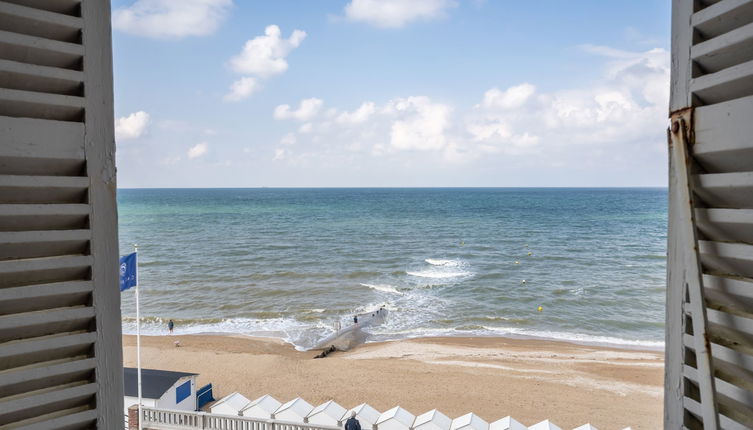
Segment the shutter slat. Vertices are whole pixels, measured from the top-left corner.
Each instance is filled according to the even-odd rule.
[[[740,241],[753,244],[753,209],[734,209],[704,208],[695,210],[697,223],[699,229],[707,240],[716,241]]]
[[[699,243],[699,250],[704,268],[717,273],[753,278],[753,245],[740,243],[718,242],[700,240]]]
[[[80,306],[77,307],[52,309],[0,316],[0,341],[5,342],[18,339],[44,336],[57,333],[61,333],[87,329],[94,315],[94,308],[89,306]]]
[[[741,403],[749,402],[753,400],[753,394],[748,391],[717,377],[715,381],[718,393],[719,393],[728,398]],[[698,374],[697,369],[687,365],[685,365],[683,371],[683,375],[692,381],[698,384]],[[744,415],[735,417],[739,419],[746,417],[742,421],[745,423],[752,422],[751,417],[753,417],[753,411],[749,417]]]
[[[91,239],[91,232],[88,230],[51,230],[49,231],[34,231],[12,232],[0,232],[0,247],[10,244],[29,243],[44,243],[62,241],[85,241]]]
[[[82,216],[88,215],[89,211],[89,206],[85,204],[4,204],[0,206],[0,217],[9,216]]]
[[[0,260],[9,259],[31,258],[73,254],[82,254],[86,252],[91,235],[90,230],[58,230],[36,231],[4,232],[0,232]]]
[[[78,382],[88,382],[91,377],[91,373],[96,366],[96,360],[92,358],[81,357],[49,362],[44,362],[0,372],[0,398],[18,394],[24,391],[32,391],[51,385],[60,385]],[[23,384],[30,384],[25,388]]]
[[[690,87],[693,94],[697,97],[705,104],[712,104],[746,96],[753,95],[753,60],[744,63],[735,65],[717,72],[701,76],[690,81]]]
[[[82,229],[87,227],[89,209],[88,205],[81,204],[6,204],[0,206],[0,231],[23,231],[48,229],[52,230],[67,229]]]
[[[5,203],[82,203],[86,200],[89,181],[88,177],[42,176],[0,175],[0,192],[4,193]]]
[[[753,172],[735,172],[729,173],[700,174],[695,176],[695,191],[708,206],[720,208],[753,209]]]
[[[65,333],[0,343],[0,370],[26,365],[38,362],[62,358],[68,356],[79,356],[89,351],[96,340],[96,332],[80,332],[78,333]]]
[[[19,18],[36,21],[36,22],[71,28],[72,29],[81,30],[83,26],[83,21],[81,18],[36,8],[29,7],[11,3],[0,1],[0,14],[15,18]]]
[[[85,103],[83,97],[54,94],[17,90],[12,89],[0,88],[0,102],[9,103],[24,103],[38,105],[42,105],[64,109],[77,110],[83,109]]]
[[[22,260],[8,261],[0,261],[0,275],[22,272],[62,269],[76,267],[86,267],[91,265],[92,261],[91,256],[83,256],[62,256],[38,258]]]
[[[52,283],[0,289],[0,315],[23,312],[27,312],[64,306],[84,305],[93,289],[92,281],[70,281],[64,282]]]
[[[0,400],[0,424],[7,420],[6,415],[12,415],[13,421],[35,417],[47,413],[76,406],[87,401],[97,391],[97,384],[93,383],[87,384],[75,384],[72,386],[66,386],[52,387],[46,390],[40,390],[30,395],[22,396],[14,396],[7,400]]]
[[[61,55],[79,59],[83,56],[83,45],[58,41],[0,30],[0,43],[9,44],[36,50],[46,51],[53,54]],[[43,63],[40,65],[48,65]]]
[[[83,73],[78,71],[37,65],[8,60],[0,59],[0,86],[4,88],[67,95],[82,96]]]
[[[32,64],[76,70],[81,70],[82,66],[83,45],[58,41],[0,30],[0,58]]]
[[[734,65],[753,59],[753,53],[750,47],[753,42],[753,22],[701,43],[692,46],[691,51],[691,57],[694,62],[702,68],[705,73],[713,73]]]
[[[63,429],[76,428],[89,429],[93,424],[97,417],[97,410],[89,410],[85,407],[79,407],[37,417],[21,423],[18,423],[19,427],[15,427],[14,430],[47,430],[53,428],[59,428]]]
[[[750,430],[750,428],[743,425],[732,420],[724,415],[720,414],[719,417],[719,422],[722,429],[727,430]],[[685,396],[683,400],[683,403],[686,409],[697,417],[700,417],[702,413],[702,408],[700,404],[695,400],[689,397]]]
[[[750,161],[753,156],[753,121],[749,121],[753,113],[753,95],[717,104],[698,107],[695,111],[695,143],[692,148],[694,157],[705,170],[710,173],[751,171]]]
[[[81,0],[57,0],[53,1],[45,0],[3,0],[7,3],[12,3],[36,9],[48,11],[67,15],[77,17],[81,16],[80,10]]]
[[[753,21],[753,0],[723,0],[713,5],[700,10],[692,15],[691,21],[691,25],[696,31],[701,33],[705,39],[712,38]]]

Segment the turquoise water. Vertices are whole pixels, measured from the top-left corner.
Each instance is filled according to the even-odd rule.
[[[441,335],[473,335],[528,336],[600,343],[661,347],[663,341],[667,189],[484,189],[124,189],[118,191],[121,255],[130,252],[133,242],[139,245],[143,327],[147,333],[164,333],[167,319],[175,320],[177,333],[224,332],[280,337],[306,349],[331,333],[337,319],[346,324],[354,313],[370,311],[383,305],[391,311],[388,322],[372,331],[372,340]],[[123,327],[126,333],[135,332],[133,293],[122,292]]]

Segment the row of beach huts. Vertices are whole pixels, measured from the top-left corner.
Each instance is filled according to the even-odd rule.
[[[382,413],[365,403],[351,409],[347,409],[331,400],[315,407],[300,397],[283,404],[270,395],[264,395],[253,401],[236,392],[224,397],[210,406],[211,415],[240,416],[263,420],[274,420],[303,423],[314,426],[335,427],[342,427],[347,419],[355,412],[363,430],[564,430],[548,420],[529,426],[524,425],[510,416],[489,423],[473,413],[468,414],[452,419],[435,409],[417,416],[399,406]],[[597,430],[593,425],[585,424],[573,430]]]

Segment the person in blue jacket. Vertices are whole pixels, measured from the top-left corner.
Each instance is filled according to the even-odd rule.
[[[351,414],[350,418],[346,421],[344,428],[344,430],[361,430],[361,426],[360,423],[356,417],[356,413],[354,410]]]

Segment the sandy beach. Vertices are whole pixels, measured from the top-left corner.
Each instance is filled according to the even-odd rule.
[[[317,352],[300,352],[280,340],[218,335],[186,335],[182,336],[142,336],[142,363],[143,367],[199,373],[198,384],[213,383],[216,399],[237,390],[251,400],[268,393],[282,402],[300,396],[315,406],[330,399],[350,408],[365,401],[382,412],[398,404],[417,415],[435,407],[452,418],[472,411],[490,423],[509,414],[527,426],[548,418],[566,430],[589,422],[601,430],[631,428],[651,430],[662,428],[663,354],[659,352],[584,346],[561,342],[484,337],[474,338],[426,338],[366,344],[347,352],[337,352],[324,359],[312,359]],[[135,366],[135,336],[125,335],[123,339],[125,366]]]

